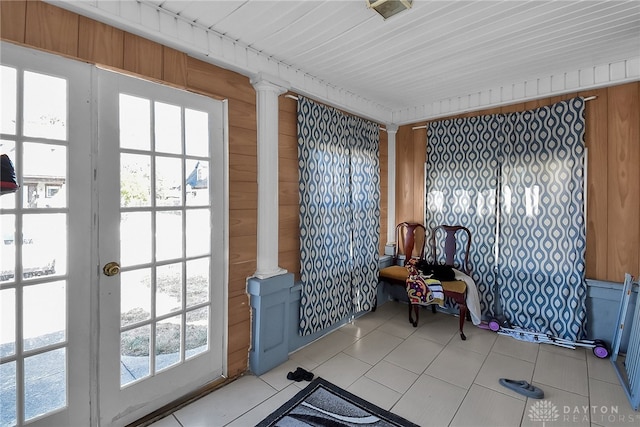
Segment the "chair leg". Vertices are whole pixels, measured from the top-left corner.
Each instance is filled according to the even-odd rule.
[[[416,304],[409,304],[409,322],[415,327],[417,327],[419,319],[419,313],[420,305]],[[412,315],[412,308],[415,315],[415,321],[413,320]]]
[[[466,340],[466,337],[463,332],[464,324],[468,310],[466,305],[462,304],[459,304],[459,326],[460,336],[462,340]]]
[[[419,307],[421,307],[417,304],[413,304],[409,303],[408,305],[409,317],[409,322],[415,327],[417,327],[419,314]],[[415,313],[415,317],[416,317],[415,321],[413,320],[412,311],[412,309]]]

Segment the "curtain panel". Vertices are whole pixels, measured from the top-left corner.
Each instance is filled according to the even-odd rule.
[[[428,130],[426,182],[427,200],[426,227],[429,234],[434,227],[442,224],[467,226],[472,234],[472,250],[470,255],[471,275],[477,286],[483,315],[493,313],[495,301],[495,250],[497,229],[496,202],[498,185],[499,151],[503,140],[502,125],[505,117],[497,116],[478,116],[470,118],[446,120],[429,123]],[[455,261],[461,265],[460,254],[456,254]],[[460,242],[458,248],[461,252],[464,248],[464,242]],[[450,306],[456,303],[448,300],[446,304]],[[435,261],[444,263],[444,259]]]
[[[498,269],[498,286],[501,305],[507,318],[514,324],[526,329],[550,333],[561,338],[573,340],[584,338],[586,313],[585,306],[586,297],[585,264],[586,236],[584,212],[584,128],[584,100],[579,97],[550,106],[507,115],[504,128],[505,140],[502,146],[502,202],[500,212],[500,221]]]
[[[550,106],[523,112],[447,120],[431,123],[428,128],[426,189],[427,193],[426,219],[428,229],[439,224],[466,225],[472,233],[472,275],[478,287],[483,316],[490,317],[502,312],[513,325],[571,340],[584,338],[586,311],[585,253],[586,241],[584,210],[584,100],[580,97]]]
[[[378,277],[378,262],[380,203],[379,130],[376,124],[343,113],[300,96],[298,102],[298,139],[300,218],[300,249],[302,286],[300,316],[300,334],[306,335],[328,328],[356,311],[371,309],[374,300]]]

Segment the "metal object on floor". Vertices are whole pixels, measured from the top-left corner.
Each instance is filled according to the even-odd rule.
[[[636,411],[640,408],[640,291],[636,292],[633,319],[630,326],[625,324],[634,287],[638,287],[638,281],[634,279],[631,275],[627,273],[624,281],[622,298],[612,344],[612,352],[611,361],[632,408]],[[626,354],[619,354],[620,349],[620,345],[627,329],[629,332],[629,341]]]

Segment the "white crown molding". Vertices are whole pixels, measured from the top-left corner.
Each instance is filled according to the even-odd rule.
[[[576,71],[567,71],[531,80],[518,82],[510,85],[501,86],[466,95],[439,100],[419,106],[394,111],[392,122],[400,125],[417,123],[444,117],[454,115],[543,98],[545,98],[640,80],[640,55],[638,57],[613,63],[594,66]]]
[[[293,68],[234,40],[162,9],[151,3],[127,0],[45,0],[46,2],[108,24],[115,27],[179,50],[197,58],[221,67],[237,72],[250,78],[261,73],[271,76],[279,81],[289,82],[291,90],[335,107],[380,123],[389,123],[392,116],[392,110],[382,105],[318,79],[298,69]]]
[[[567,70],[551,75],[490,88],[460,96],[437,100],[413,107],[395,110],[316,78],[303,71],[273,59],[245,45],[160,8],[151,2],[126,0],[43,0],[48,3],[64,8],[182,51],[194,57],[252,78],[262,73],[279,82],[288,82],[290,90],[305,96],[379,123],[400,125],[413,124],[429,120],[521,102],[640,80],[640,55],[613,63],[597,65],[579,70]]]

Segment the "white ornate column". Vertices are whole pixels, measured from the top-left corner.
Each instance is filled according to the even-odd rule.
[[[396,134],[399,126],[394,124],[390,124],[386,126],[388,138],[388,163],[387,167],[388,173],[388,203],[387,210],[388,214],[387,223],[387,243],[394,242],[396,238],[395,232],[396,222],[395,214],[396,196]]]
[[[279,107],[278,96],[286,91],[289,85],[276,78],[260,74],[251,79],[251,83],[256,91],[257,129],[257,176],[258,186],[257,227],[257,269],[254,276],[263,279],[287,273],[287,270],[278,267],[278,241],[279,231],[278,214],[279,210],[278,197],[278,123]]]

